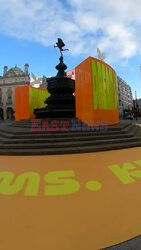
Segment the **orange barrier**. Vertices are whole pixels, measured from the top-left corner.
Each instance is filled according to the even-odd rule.
[[[16,88],[15,97],[15,102],[16,106],[15,111],[15,117],[16,121],[33,118],[35,117],[34,113],[34,109],[39,108],[43,108],[46,106],[47,106],[44,102],[50,95],[46,89],[35,88],[30,86],[21,86]]]
[[[30,117],[29,100],[29,86],[21,86],[16,88],[15,97],[15,117],[16,121],[27,119],[31,118]]]
[[[75,68],[75,78],[76,84],[75,82],[76,108],[76,116],[83,121],[86,122],[102,123],[102,122],[106,121],[108,125],[118,124],[119,120],[118,99],[117,80],[115,71],[111,67],[105,63],[99,60],[92,57],[89,57],[81,63]]]

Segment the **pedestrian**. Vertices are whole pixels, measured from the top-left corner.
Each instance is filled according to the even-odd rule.
[[[134,108],[134,116],[137,122],[138,118],[138,112],[137,108]]]

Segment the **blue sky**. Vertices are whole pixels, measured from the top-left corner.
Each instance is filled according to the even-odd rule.
[[[63,38],[70,51],[65,53],[65,63],[68,65],[68,69],[72,69],[84,59],[91,55],[97,57],[96,49],[99,48],[105,53],[106,57],[105,61],[111,65],[116,70],[117,74],[123,78],[132,88],[133,94],[137,91],[138,97],[141,97],[141,73],[140,69],[141,61],[141,12],[141,0],[107,0],[109,1],[101,0],[50,0],[0,0],[0,38],[1,44],[0,51],[0,74],[2,75],[4,65],[8,65],[9,68],[16,64],[23,69],[25,63],[29,64],[31,72],[38,76],[44,75],[49,76],[56,74],[55,66],[58,62],[59,52],[53,47],[58,37]]]

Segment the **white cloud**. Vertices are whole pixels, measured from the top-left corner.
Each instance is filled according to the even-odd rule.
[[[39,42],[46,46],[53,45],[57,37],[62,37],[73,53],[78,54],[92,55],[96,54],[96,48],[99,47],[106,53],[108,61],[116,61],[122,59],[126,60],[140,52],[140,48],[141,38],[140,34],[141,28],[140,29],[141,21],[141,0],[107,0],[109,1],[101,0],[73,0],[69,1],[53,0],[0,0],[0,32],[2,32],[20,39]]]

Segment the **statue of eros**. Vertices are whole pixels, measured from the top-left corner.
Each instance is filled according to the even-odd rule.
[[[66,46],[65,45],[62,39],[60,38],[58,38],[58,42],[57,40],[56,45],[53,46],[59,48],[61,56],[62,57],[63,56],[62,52],[65,51],[70,50],[68,49],[64,49],[62,48]]]

